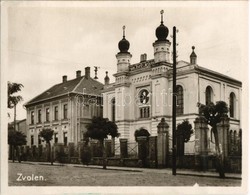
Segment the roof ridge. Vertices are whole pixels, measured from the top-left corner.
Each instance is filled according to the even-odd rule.
[[[76,92],[75,91],[81,83],[85,78],[85,74],[84,77],[83,75],[80,81],[79,81],[77,85],[76,85],[72,91],[72,92]],[[84,94],[84,91],[83,92]]]

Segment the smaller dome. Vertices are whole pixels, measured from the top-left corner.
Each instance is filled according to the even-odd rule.
[[[120,51],[120,52],[124,53],[128,52],[130,45],[129,40],[128,42],[125,38],[125,35],[122,40],[118,43],[118,47]]]
[[[194,51],[195,47],[193,46],[192,45],[192,50],[193,50],[190,56],[191,57],[197,57],[197,56]]]

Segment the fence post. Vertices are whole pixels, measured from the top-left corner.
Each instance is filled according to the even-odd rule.
[[[229,118],[227,117],[223,117],[222,116],[221,121],[218,125],[217,123],[217,128],[219,139],[219,143],[221,144],[222,148],[223,156],[224,158],[228,157],[228,142],[229,126]]]
[[[217,128],[219,140],[219,142],[221,145],[222,158],[224,159],[224,165],[226,168],[227,169],[229,165],[228,160],[228,143],[229,127],[229,118],[227,117],[223,117],[222,116],[221,121],[218,125],[217,123]]]
[[[121,159],[129,157],[128,156],[128,149],[127,142],[128,140],[124,138],[120,138],[119,141],[120,139],[120,157]]]
[[[206,170],[208,167],[208,130],[209,130],[206,122],[204,118],[202,117],[197,117],[194,122],[195,126],[194,128],[195,130],[195,149],[196,147],[195,154],[195,162],[196,168],[203,170]]]
[[[160,123],[157,126],[158,131],[157,144],[157,153],[158,165],[156,165],[160,168],[169,166],[168,165],[169,149],[169,126],[166,122],[164,118],[162,118]]]

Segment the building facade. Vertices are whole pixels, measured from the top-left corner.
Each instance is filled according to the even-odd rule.
[[[27,112],[27,146],[43,144],[39,134],[42,129],[47,128],[54,130],[54,135],[51,143],[64,143],[64,145],[71,143],[76,144],[83,139],[83,134],[86,130],[86,124],[90,123],[93,116],[102,116],[101,91],[104,85],[90,77],[90,67],[86,67],[84,76],[81,75],[81,71],[76,71],[76,78],[68,81],[66,74],[62,78],[62,82],[53,86],[28,102],[25,105]]]
[[[147,59],[147,54],[142,54],[139,62],[135,64],[130,63],[132,56],[129,51],[129,42],[125,37],[125,26],[123,30],[123,39],[117,44],[120,51],[116,54],[117,62],[117,73],[114,74],[115,79],[115,83],[110,83],[108,75],[105,78],[105,83],[103,93],[103,116],[108,118],[117,124],[122,138],[126,138],[131,141],[135,141],[134,132],[141,127],[148,130],[152,136],[157,135],[157,126],[163,117],[172,129],[172,64],[170,61],[170,51],[171,43],[168,39],[169,30],[163,23],[163,16],[162,14],[160,26],[156,29],[155,33],[157,40],[153,43],[154,55],[154,59]],[[242,83],[239,81],[214,71],[208,69],[198,65],[197,57],[194,46],[192,49],[189,62],[181,61],[177,61],[177,125],[187,118],[194,128],[193,122],[199,113],[197,103],[207,104],[210,102],[225,101],[228,105],[230,109],[229,115],[230,119],[230,130],[238,132],[241,127],[240,121],[241,113],[241,103]],[[186,143],[185,153],[194,153],[194,136],[192,136],[190,142]],[[214,151],[214,144],[210,141],[210,149]],[[209,132],[209,141],[211,134]]]

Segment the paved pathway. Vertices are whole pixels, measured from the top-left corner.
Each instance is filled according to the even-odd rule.
[[[218,173],[212,172],[198,172],[187,170],[177,170],[177,176],[172,175],[171,169],[148,169],[140,168],[114,167],[108,166],[106,171],[100,166],[90,166],[71,164],[64,164],[54,163],[54,165],[50,165],[50,163],[27,162],[21,163],[13,163],[9,162],[9,185],[20,186],[86,186],[191,186],[195,185],[206,186],[241,186],[241,175],[237,174],[226,174],[227,179],[222,179],[218,178]],[[42,176],[44,180],[35,181],[35,176]],[[20,174],[22,174],[21,181],[17,180]],[[33,176],[33,181],[27,181],[27,178],[32,179]]]

